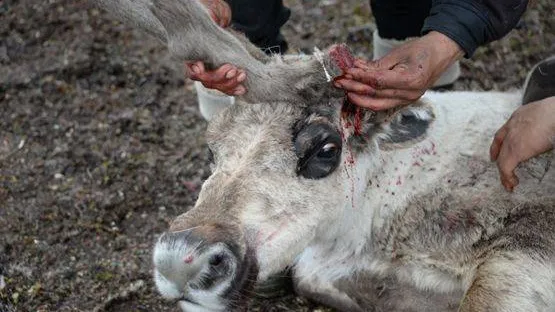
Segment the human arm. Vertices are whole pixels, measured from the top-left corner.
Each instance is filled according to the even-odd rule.
[[[354,76],[347,72],[346,79],[338,80],[336,86],[344,89],[353,103],[374,110],[381,110],[409,103],[419,98],[426,90],[430,88],[441,74],[446,69],[462,56],[470,57],[479,46],[498,39],[505,35],[514,27],[525,10],[528,0],[434,0],[428,17],[425,21],[422,30],[423,37],[409,41],[375,62],[364,62],[354,70]]]
[[[552,149],[555,142],[555,96],[531,103],[520,107],[514,112],[511,117],[496,133],[490,148],[490,154],[492,161],[496,161],[500,174],[501,183],[508,191],[512,191],[519,182],[517,177],[514,172],[518,164],[529,159]]]

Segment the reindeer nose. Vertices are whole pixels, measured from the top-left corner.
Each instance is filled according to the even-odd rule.
[[[186,295],[189,291],[200,290],[209,290],[216,287],[227,287],[221,284],[230,284],[238,264],[238,257],[224,240],[219,240],[213,235],[208,235],[203,229],[198,228],[189,230],[164,233],[159,239],[156,245],[153,257],[157,284],[162,294],[168,298],[177,299]]]

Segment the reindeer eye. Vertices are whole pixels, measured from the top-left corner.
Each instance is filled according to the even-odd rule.
[[[341,137],[337,129],[326,123],[313,123],[306,126],[298,132],[294,140],[295,149],[298,159],[296,171],[298,175],[302,176],[309,179],[321,179],[331,174],[339,165],[341,157]]]
[[[327,143],[322,147],[316,156],[320,158],[327,159],[328,159],[332,158],[336,156],[338,151],[338,146],[334,143]]]

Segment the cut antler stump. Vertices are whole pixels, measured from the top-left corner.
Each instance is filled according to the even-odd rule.
[[[342,72],[342,74],[334,78],[334,80],[339,79],[344,77],[344,72],[348,69],[354,67],[354,58],[349,48],[344,44],[338,44],[331,46],[328,53],[330,58],[334,63]],[[354,129],[353,133],[357,136],[362,135],[362,108],[359,107],[351,103],[345,94],[345,96],[342,108],[342,117],[344,121],[344,125],[348,128],[353,127]]]

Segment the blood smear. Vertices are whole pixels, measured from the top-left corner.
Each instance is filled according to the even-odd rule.
[[[354,67],[354,58],[351,53],[348,47],[344,44],[336,44],[331,47],[329,51],[329,56],[339,68],[343,71],[345,71],[350,68]],[[349,101],[345,95],[341,111],[342,113],[342,118],[346,121],[352,118],[353,121],[352,124],[354,128],[354,135],[358,136],[362,134],[362,109]],[[335,77],[334,80],[340,79],[344,77],[344,73],[342,75]],[[346,125],[351,125],[351,122],[345,122]]]

